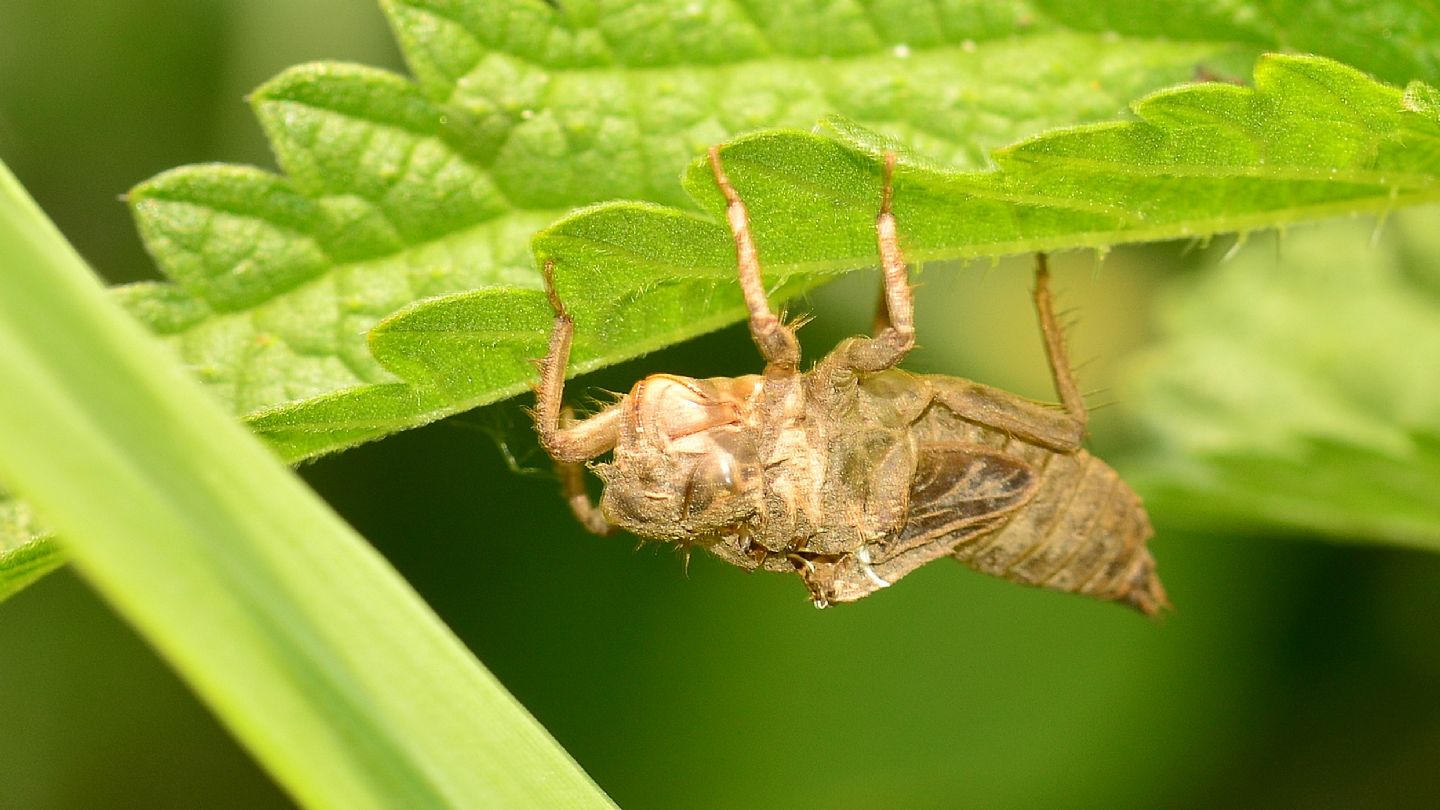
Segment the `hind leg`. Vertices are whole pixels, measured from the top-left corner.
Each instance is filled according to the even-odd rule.
[[[1037,254],[1034,299],[1053,382],[1061,401],[1060,408],[1027,399],[1006,391],[961,378],[936,375],[927,376],[936,400],[962,418],[1001,430],[1029,442],[1063,453],[1073,453],[1081,447],[1086,433],[1088,416],[1068,359],[1063,331],[1054,312],[1045,254]]]
[[[1047,360],[1051,370],[1053,382],[1064,409],[1076,426],[1079,434],[1084,435],[1088,423],[1088,414],[1076,382],[1065,345],[1064,332],[1055,314],[1049,283],[1050,279],[1047,257],[1042,253],[1036,253],[1035,287],[1033,295],[1044,341]]]

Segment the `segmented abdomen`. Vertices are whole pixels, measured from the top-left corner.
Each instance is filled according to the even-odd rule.
[[[997,448],[1022,459],[1040,471],[1041,483],[1035,496],[998,529],[965,540],[951,553],[975,570],[1025,584],[1123,602],[1151,616],[1169,604],[1155,572],[1153,559],[1144,544],[1154,533],[1140,499],[1107,464],[1082,450],[1067,455],[1030,444],[972,424],[967,438]]]

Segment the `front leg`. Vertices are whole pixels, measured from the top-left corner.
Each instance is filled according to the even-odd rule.
[[[557,461],[556,466],[561,482],[563,494],[574,515],[584,528],[592,533],[603,536],[610,534],[615,530],[591,499],[586,484],[585,467],[582,463],[573,461]],[[589,425],[606,413],[618,413],[618,408],[613,408],[582,423],[570,423],[571,410],[567,406],[562,413],[563,422],[577,428],[580,424]]]
[[[556,463],[566,498],[577,518],[589,530],[598,534],[608,534],[612,528],[591,501],[585,486],[583,462],[614,449],[617,439],[623,400],[582,421],[572,422],[570,410],[562,405],[564,379],[573,338],[573,322],[555,290],[553,261],[547,261],[544,268],[546,292],[555,316],[546,356],[537,363],[541,377],[536,387],[535,425],[542,446]]]

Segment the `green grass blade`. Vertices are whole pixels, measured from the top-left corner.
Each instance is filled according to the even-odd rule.
[[[0,425],[0,475],[60,533],[82,573],[147,637],[294,797],[309,807],[360,808],[503,807],[604,807],[610,804],[573,762],[482,667],[385,562],[305,487],[265,446],[233,421],[139,326],[123,314],[7,170],[0,168]]]

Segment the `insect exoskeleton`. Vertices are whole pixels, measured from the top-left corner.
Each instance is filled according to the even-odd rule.
[[[1037,256],[1035,303],[1054,383],[1061,400],[1059,408],[957,377],[911,374],[895,367],[914,345],[913,302],[892,205],[895,154],[885,154],[876,231],[883,281],[881,306],[872,336],[846,339],[812,369],[801,372],[794,326],[783,323],[770,307],[745,206],[724,172],[717,148],[708,157],[723,195],[752,336],[766,362],[763,375],[702,379],[663,374],[645,378],[618,402],[578,422],[560,404],[574,325],[555,287],[553,262],[545,264],[546,289],[556,317],[537,390],[536,425],[543,445],[559,466],[570,506],[586,528],[603,535],[618,527],[650,539],[704,547],[734,566],[798,574],[816,606],[855,601],[886,587],[936,558],[955,557],[978,571],[1026,584],[1119,601],[1152,616],[1168,604],[1146,544],[1153,532],[1139,499],[1111,468],[1082,449],[1088,416],[1068,361],[1062,332],[1052,307],[1045,256]],[[610,452],[613,458],[594,467],[606,485],[598,509],[588,497],[581,464]]]

